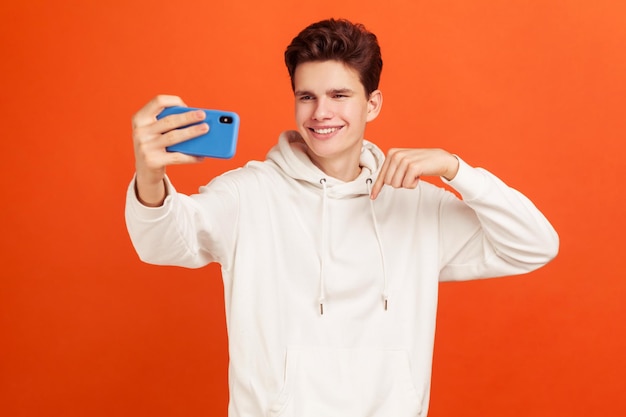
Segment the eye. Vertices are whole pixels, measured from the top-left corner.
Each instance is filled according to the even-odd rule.
[[[308,101],[313,100],[313,97],[309,95],[303,95],[299,97],[299,100],[302,101]]]

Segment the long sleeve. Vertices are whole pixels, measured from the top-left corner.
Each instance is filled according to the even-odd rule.
[[[212,262],[218,262],[224,265],[229,262],[234,244],[234,231],[237,220],[237,193],[217,178],[211,184],[202,188],[199,194],[188,196],[177,192],[168,178],[166,177],[167,196],[162,206],[154,208],[144,206],[138,201],[135,191],[135,183],[133,179],[127,190],[125,213],[126,224],[131,240],[140,259],[145,262],[158,265],[170,265],[194,268],[202,267]]]
[[[461,280],[520,274],[532,271],[548,263],[556,256],[559,246],[559,239],[555,230],[544,216],[529,199],[484,169],[471,167],[461,160],[458,175],[451,181],[445,181],[462,195],[463,201],[459,202],[453,195],[448,195],[440,206],[442,266],[440,280]]]

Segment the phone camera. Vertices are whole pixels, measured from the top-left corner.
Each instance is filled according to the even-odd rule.
[[[233,118],[230,116],[220,116],[219,121],[220,123],[225,124],[232,124],[233,122]]]

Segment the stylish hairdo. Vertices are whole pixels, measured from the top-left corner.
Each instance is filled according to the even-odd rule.
[[[287,48],[284,55],[286,64],[291,80],[292,89],[294,89],[294,75],[298,65],[306,62],[335,60],[341,62],[357,71],[368,96],[378,88],[383,64],[379,45],[376,36],[370,32],[361,24],[356,24],[344,19],[327,19],[310,25],[303,30],[295,37]]]

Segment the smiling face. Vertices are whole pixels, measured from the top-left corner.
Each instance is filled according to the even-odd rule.
[[[298,65],[294,75],[295,117],[298,129],[308,147],[308,154],[313,163],[328,175],[346,181],[354,180],[360,171],[359,160],[366,123],[377,117],[382,104],[382,94],[377,90],[367,96],[358,74],[355,70],[338,61],[331,60],[306,62]]]

